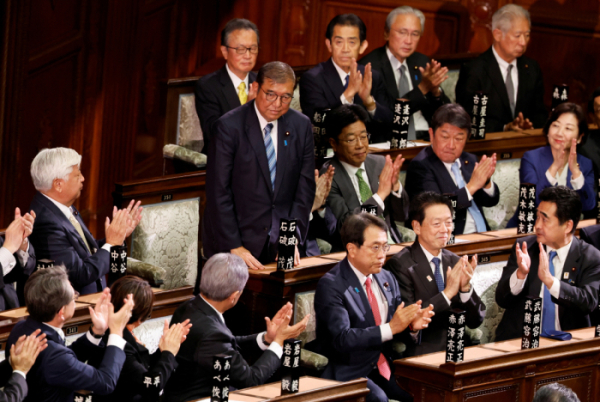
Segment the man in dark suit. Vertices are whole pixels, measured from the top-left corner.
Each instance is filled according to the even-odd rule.
[[[288,302],[271,320],[266,318],[267,330],[261,333],[247,336],[234,336],[225,324],[223,313],[236,305],[249,276],[246,264],[240,257],[227,253],[220,253],[211,257],[203,267],[199,295],[178,307],[171,320],[171,325],[190,319],[192,327],[176,358],[179,366],[170,379],[165,390],[165,401],[169,402],[193,400],[211,395],[213,379],[213,359],[215,355],[224,354],[232,356],[230,376],[231,385],[238,389],[259,385],[267,381],[279,367],[282,354],[283,341],[297,336],[304,331],[309,315],[294,326],[288,326],[292,313],[292,305]],[[242,354],[261,352],[263,352],[252,366],[247,363]]]
[[[327,134],[335,155],[321,170],[325,171],[330,165],[335,168],[331,190],[328,197],[327,202],[337,220],[337,227],[341,228],[346,218],[363,205],[369,205],[377,207],[377,215],[385,218],[387,224],[390,231],[390,236],[388,240],[392,243],[402,243],[402,236],[395,223],[397,221],[403,221],[407,218],[409,204],[407,195],[398,179],[400,169],[404,160],[400,154],[393,163],[389,156],[385,158],[381,156],[368,154],[368,136],[365,123],[368,117],[366,112],[357,105],[342,105],[327,114]]]
[[[565,335],[561,332],[591,326],[590,313],[598,309],[598,291],[600,284],[600,251],[577,238],[573,235],[578,224],[582,208],[579,196],[575,191],[563,186],[547,187],[541,192],[535,227],[536,235],[525,237],[516,242],[496,290],[496,301],[499,306],[506,309],[503,318],[496,331],[496,340],[501,340],[522,337],[525,296],[543,297],[542,329],[542,336],[563,338]]]
[[[594,130],[589,130],[587,134],[582,138],[580,143],[577,146],[577,153],[588,158],[592,161],[593,165],[595,181],[594,189],[598,192],[598,180],[600,177],[600,87],[594,90],[588,103],[588,112],[592,117],[592,121],[596,124],[597,128]],[[584,219],[596,218],[596,213],[595,208],[590,211],[584,212]]]
[[[476,92],[483,91],[488,97],[486,112],[486,132],[515,131],[543,127],[548,115],[543,100],[544,89],[542,72],[536,60],[524,56],[530,36],[531,23],[528,11],[515,4],[507,4],[493,14],[492,23],[493,44],[489,49],[473,60],[462,67],[456,87],[456,100],[468,111],[474,110],[473,97]]]
[[[248,20],[235,18],[229,21],[221,32],[221,45],[220,49],[226,64],[220,69],[199,79],[196,84],[195,91],[195,103],[198,116],[202,127],[204,143],[204,149],[208,151],[208,145],[214,133],[216,121],[227,112],[254,99],[257,94],[256,73],[252,72],[255,65],[259,48],[259,33],[255,24]]]
[[[595,225],[582,228],[579,230],[580,239],[600,250],[600,225]]]
[[[35,247],[37,258],[53,260],[55,264],[64,264],[66,268],[71,282],[76,290],[82,295],[98,292],[106,287],[105,278],[110,266],[110,247],[123,244],[125,238],[131,234],[141,219],[142,208],[132,200],[127,209],[119,210],[114,207],[112,223],[107,216],[105,224],[106,239],[96,241],[87,228],[73,204],[80,196],[83,185],[84,178],[80,170],[81,157],[76,151],[66,148],[55,148],[41,150],[33,160],[31,167],[32,180],[37,191],[32,201],[31,208],[37,215],[35,227],[29,239]]]
[[[467,256],[460,257],[444,248],[452,231],[452,204],[448,198],[440,194],[432,192],[423,192],[411,201],[410,219],[417,238],[412,246],[405,248],[387,262],[385,268],[392,272],[398,281],[403,298],[408,305],[422,299],[424,306],[435,305],[436,314],[428,328],[421,330],[421,341],[419,345],[411,344],[407,345],[407,355],[420,355],[445,350],[448,327],[448,319],[451,309],[458,309],[466,311],[466,325],[470,328],[476,328],[480,326],[485,316],[485,306],[473,288],[470,282],[477,264],[477,255],[473,256],[470,263]],[[467,336],[462,346],[469,346],[469,340]]]
[[[421,139],[429,139],[428,124],[435,110],[443,104],[450,102],[439,86],[447,79],[448,69],[436,61],[416,51],[419,41],[424,29],[425,17],[421,11],[408,6],[401,6],[391,11],[387,17],[383,36],[388,43],[384,46],[376,49],[361,59],[359,63],[365,65],[370,63],[373,69],[382,74],[388,97],[391,102],[389,108],[393,111],[395,99],[404,98],[410,101],[412,115],[408,136],[408,140]]]
[[[15,220],[7,227],[4,238],[0,237],[0,266],[2,270],[2,275],[0,275],[0,311],[16,308],[20,307],[23,303],[23,288],[26,281],[30,274],[35,270],[36,262],[34,247],[28,242],[28,237],[32,232],[35,220],[35,212],[27,213],[21,217],[20,208],[15,208]]]
[[[89,331],[68,347],[65,346],[65,335],[62,328],[66,322],[72,318],[75,310],[75,301],[78,295],[69,282],[64,266],[56,266],[51,268],[41,269],[32,274],[25,287],[25,300],[29,315],[27,319],[16,324],[9,337],[6,345],[9,357],[12,345],[16,343],[21,336],[39,330],[46,335],[48,346],[39,356],[27,376],[29,393],[25,401],[72,402],[75,390],[87,390],[101,395],[110,394],[114,389],[125,359],[123,350],[125,343],[122,334],[130,316],[134,304],[131,295],[118,313],[110,312],[110,294],[107,288],[102,294],[94,309],[89,308],[92,324]],[[101,341],[106,329],[111,329],[108,342],[105,346]],[[99,361],[97,368],[84,362]]]
[[[358,65],[356,61],[369,45],[366,39],[366,27],[363,21],[357,16],[353,14],[342,14],[333,18],[327,27],[325,44],[331,55],[330,59],[319,64],[302,75],[300,82],[300,100],[302,111],[305,115],[312,119],[316,108],[327,108],[332,109],[343,104],[354,104],[359,105],[369,112],[371,118],[368,125],[369,131],[377,136],[371,139],[375,142],[388,140],[393,116],[389,106],[392,102],[387,98],[384,82],[379,72],[373,71],[369,63],[365,66]]]
[[[499,190],[496,184],[491,181],[496,165],[496,153],[489,158],[484,155],[478,163],[475,155],[463,152],[471,127],[470,117],[460,105],[454,104],[446,104],[439,108],[433,116],[430,130],[431,146],[423,149],[411,162],[408,169],[405,183],[408,196],[412,199],[422,192],[431,191],[442,194],[454,194],[457,199],[454,233],[458,234],[478,232],[483,232],[490,229],[483,213],[482,207],[491,207],[499,203]]]
[[[281,62],[266,63],[260,70],[257,79],[259,90],[255,100],[228,113],[218,120],[214,137],[209,150],[206,181],[207,197],[203,229],[204,257],[209,258],[218,252],[231,252],[243,258],[250,268],[260,269],[264,263],[275,261],[280,219],[297,218],[300,242],[305,240],[309,218],[315,195],[313,134],[310,121],[303,115],[289,108],[295,84],[295,75],[290,66]]]
[[[391,371],[393,359],[398,358],[392,347],[392,340],[401,340],[408,343],[418,341],[418,331],[427,327],[433,315],[433,305],[421,310],[421,301],[406,307],[396,280],[392,274],[382,269],[389,246],[387,242],[386,225],[382,220],[367,213],[351,215],[345,222],[340,232],[347,251],[347,257],[335,266],[319,280],[316,290],[314,304],[317,321],[316,330],[321,352],[328,356],[329,362],[322,376],[331,379],[346,381],[361,377],[368,377],[367,386],[371,392],[366,397],[366,401],[386,401],[390,398],[401,401],[413,400],[406,392],[399,388]]]

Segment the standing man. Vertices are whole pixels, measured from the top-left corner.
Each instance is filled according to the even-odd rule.
[[[259,32],[255,24],[245,19],[231,19],[221,32],[221,45],[220,49],[226,64],[220,69],[199,79],[196,84],[195,91],[195,103],[198,116],[202,127],[204,142],[204,149],[208,151],[208,145],[214,133],[216,121],[227,112],[254,99],[257,94],[256,73],[252,72],[255,66],[259,48]]]
[[[544,87],[541,69],[536,61],[524,56],[530,38],[531,24],[529,12],[520,6],[513,4],[507,4],[494,13],[492,20],[493,45],[478,57],[462,67],[456,87],[456,99],[466,110],[471,111],[473,107],[473,97],[476,91],[483,91],[490,97],[487,105],[486,132],[515,131],[542,127],[549,116],[543,102]]]
[[[421,301],[406,307],[396,280],[392,274],[382,269],[389,246],[387,242],[386,225],[382,220],[367,213],[360,213],[348,217],[341,230],[341,236],[347,252],[347,257],[335,266],[319,280],[316,290],[314,304],[317,321],[316,327],[317,337],[321,350],[328,358],[329,362],[322,377],[342,381],[346,381],[361,377],[368,377],[367,387],[371,392],[366,396],[366,401],[388,401],[388,398],[403,401],[412,401],[411,397],[398,386],[392,373],[392,361],[398,357],[392,349],[392,340],[410,343],[419,340],[418,331],[427,327],[433,315],[433,305],[421,310]]]
[[[433,116],[430,130],[431,146],[424,148],[411,162],[408,169],[406,179],[406,190],[411,200],[424,191],[431,191],[441,194],[452,194],[457,196],[457,202],[454,233],[457,235],[490,230],[484,215],[482,207],[491,207],[499,203],[499,190],[496,184],[491,181],[496,165],[496,153],[489,158],[484,155],[478,163],[475,155],[463,152],[471,127],[471,121],[469,116],[459,104],[446,104],[439,108]]]
[[[366,27],[363,21],[354,14],[342,14],[333,18],[327,27],[325,44],[331,55],[330,59],[319,64],[302,75],[300,82],[300,99],[302,111],[305,115],[312,119],[316,108],[335,108],[343,104],[356,104],[368,111],[371,117],[369,124],[369,131],[377,136],[373,141],[384,141],[388,139],[393,116],[389,106],[391,102],[387,96],[383,80],[378,71],[372,71],[370,63],[365,66],[356,64],[358,57],[364,53],[368,46],[366,38]]]
[[[429,326],[421,331],[421,341],[419,345],[407,344],[407,356],[420,355],[445,350],[450,310],[455,308],[466,311],[466,324],[470,329],[479,327],[485,317],[486,308],[470,283],[477,264],[477,255],[473,256],[470,263],[467,256],[460,257],[444,248],[452,231],[452,206],[448,198],[440,194],[432,192],[423,192],[411,201],[411,210],[410,217],[413,229],[417,235],[417,239],[410,247],[406,247],[387,262],[385,268],[392,272],[398,281],[403,298],[408,305],[418,300],[423,300],[423,306],[435,305],[436,314]],[[466,346],[469,346],[469,339],[465,336]]]
[[[366,127],[367,113],[359,105],[342,105],[327,114],[327,134],[335,155],[321,170],[325,172],[331,166],[335,168],[333,180],[327,201],[337,221],[337,227],[341,228],[345,220],[362,205],[371,205],[377,207],[377,215],[384,217],[390,231],[388,240],[392,243],[402,243],[402,235],[394,222],[403,221],[408,217],[408,197],[399,180],[399,172],[404,161],[400,154],[393,163],[390,157],[368,154],[368,145],[369,137]]]
[[[370,63],[373,69],[382,74],[388,97],[391,101],[389,108],[393,111],[395,99],[404,98],[409,100],[412,113],[408,136],[408,140],[422,139],[429,140],[429,122],[435,111],[443,104],[450,102],[439,86],[448,78],[448,69],[421,53],[415,51],[424,29],[425,17],[421,11],[408,6],[401,6],[391,11],[387,16],[384,31],[384,37],[387,42],[385,46],[376,49],[361,59],[359,63],[365,65]]]
[[[110,248],[122,244],[138,225],[141,219],[142,208],[132,200],[127,209],[119,210],[114,207],[112,223],[107,216],[105,223],[106,239],[96,241],[85,225],[78,211],[73,205],[81,194],[84,178],[80,170],[81,157],[76,151],[66,148],[55,148],[41,150],[33,160],[31,167],[32,180],[37,191],[31,203],[31,208],[36,214],[36,223],[29,240],[35,247],[37,258],[53,260],[56,265],[64,264],[73,287],[82,295],[99,292],[106,287],[105,278],[110,266]]]
[[[259,88],[256,99],[224,115],[215,126],[215,135],[209,150],[207,170],[207,201],[204,219],[203,234],[204,255],[207,259],[218,252],[229,252],[240,256],[251,269],[262,269],[264,264],[275,261],[280,220],[294,218],[298,220],[297,228],[301,243],[306,236],[309,217],[315,196],[314,153],[312,126],[308,118],[289,108],[295,85],[295,74],[289,65],[281,62],[272,62],[264,65],[259,71],[257,81]]]
[[[561,336],[562,332],[590,326],[590,313],[598,309],[598,291],[600,284],[600,251],[575,237],[574,233],[580,218],[582,207],[579,195],[574,191],[564,186],[546,187],[540,194],[540,203],[537,209],[537,218],[535,226],[535,235],[524,237],[516,242],[496,290],[496,301],[499,306],[506,309],[501,322],[496,331],[496,341],[521,337],[526,296],[543,297],[542,336]]]

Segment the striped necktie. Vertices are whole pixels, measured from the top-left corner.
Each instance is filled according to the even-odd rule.
[[[487,231],[485,220],[474,199],[471,199],[471,204],[468,208],[468,211],[472,216],[475,222],[477,232],[483,232]],[[461,174],[459,164],[456,160],[451,166],[451,170],[454,175],[456,182],[457,187],[460,189],[465,187],[465,183]]]
[[[276,175],[276,156],[274,147],[271,136],[271,131],[273,127],[273,123],[268,123],[264,129],[265,136],[264,137],[264,142],[266,150],[267,157],[270,174],[271,181],[272,185],[272,189],[274,190],[274,186]]]

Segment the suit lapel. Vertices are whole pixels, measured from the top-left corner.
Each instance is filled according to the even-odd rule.
[[[377,173],[375,169],[376,167],[376,162],[374,159],[367,157],[365,161],[365,168],[369,180],[369,184],[371,188],[372,193],[375,194],[378,190],[379,178]]]
[[[271,194],[273,193],[272,186],[264,142],[262,132],[258,118],[255,110],[254,101],[251,101],[246,112],[247,112],[246,119],[246,127],[245,134],[255,154],[261,171]]]
[[[274,190],[274,197],[276,197],[284,179],[288,159],[290,146],[294,132],[288,129],[286,116],[284,115],[278,119],[277,127],[278,125],[277,136],[278,140],[277,149],[276,176]],[[288,136],[284,135],[287,131],[291,134]]]
[[[569,283],[569,281],[574,281],[573,285],[576,286],[578,281],[577,276],[579,273],[580,262],[579,261],[581,255],[580,248],[580,242],[577,238],[573,236],[573,240],[565,261],[562,272],[565,273],[565,272],[569,273],[569,277],[565,278],[564,273],[559,280],[562,282]],[[563,314],[568,310],[562,306],[558,305],[559,313],[559,320],[562,326],[563,318]],[[575,273],[570,269],[575,268]],[[572,278],[571,274],[576,275]]]
[[[337,183],[343,198],[346,202],[350,211],[352,211],[356,208],[360,207],[360,202],[350,178],[346,170],[338,159],[335,156],[330,163],[335,169],[334,179]]]
[[[518,81],[518,85],[517,98],[515,106],[516,114],[518,110],[522,110],[526,107],[522,104],[527,96],[533,88],[532,85],[535,83],[529,73],[530,71],[528,65],[524,62],[522,57],[517,59]]]
[[[417,88],[420,83],[422,78],[421,73],[421,72],[414,62],[415,56],[414,58],[414,53],[406,59],[408,67],[408,73],[410,77],[412,83],[413,89]]]
[[[323,70],[325,78],[325,81],[334,99],[339,100],[340,96],[344,91],[344,86],[337,71],[330,57],[330,59],[323,64]]]
[[[501,100],[503,107],[511,113],[506,85],[499,66],[497,60],[496,60],[491,47],[490,49],[483,54],[486,60],[488,65],[486,71]]]
[[[436,295],[439,291],[430,265],[422,249],[417,240],[416,240],[411,247],[411,256],[415,264],[415,271],[424,288],[427,289],[428,294],[432,296]],[[445,270],[441,268],[442,272]],[[432,279],[433,280],[429,280],[428,277]],[[445,280],[445,273],[444,278]]]
[[[346,288],[351,297],[358,307],[365,318],[370,321],[371,326],[375,326],[374,316],[366,294],[356,275],[351,268],[346,257],[341,263],[341,273],[347,284]]]
[[[539,297],[541,290],[542,283],[538,276],[539,260],[539,256],[540,250],[537,241],[528,248],[528,253],[531,259],[531,266],[530,271],[527,277],[527,280],[530,281],[529,286],[529,295]]]
[[[451,193],[459,189],[454,183],[454,181],[443,162],[437,157],[431,148],[431,146],[425,149],[427,153],[430,157],[433,171],[435,171],[437,176],[437,181],[443,193]]]
[[[391,83],[395,83],[395,85],[388,85],[388,90],[392,95],[394,100],[400,97],[399,94],[397,81],[390,61],[387,55],[386,48],[384,45],[380,63],[381,63],[382,67],[382,71],[381,72],[384,78],[384,82]]]
[[[82,220],[79,211],[74,207],[72,207],[73,211],[78,213],[74,215],[76,220],[78,221],[81,226],[84,233],[84,235],[89,246],[91,250],[90,250],[93,254],[98,248],[98,246],[95,240]]]
[[[466,157],[466,154],[463,152],[460,157],[461,161],[461,171],[465,184],[469,182],[472,174],[473,168],[470,163]]]
[[[386,299],[388,307],[387,322],[389,322],[391,318],[390,312],[393,316],[392,306],[393,306],[392,294],[390,284],[386,281],[382,272],[373,275],[380,289],[384,295]],[[387,287],[384,285],[387,283]]]
[[[223,66],[221,70],[220,69],[219,79],[221,86],[221,90],[224,96],[228,103],[231,110],[240,106],[241,104],[237,93],[237,89],[235,88],[227,71],[226,66]]]

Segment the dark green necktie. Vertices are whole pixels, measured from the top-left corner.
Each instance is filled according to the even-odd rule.
[[[358,181],[359,190],[361,199],[361,203],[367,202],[366,201],[370,198],[371,198],[373,194],[369,186],[364,180],[362,174],[364,170],[364,169],[359,168],[356,173],[356,174]]]

